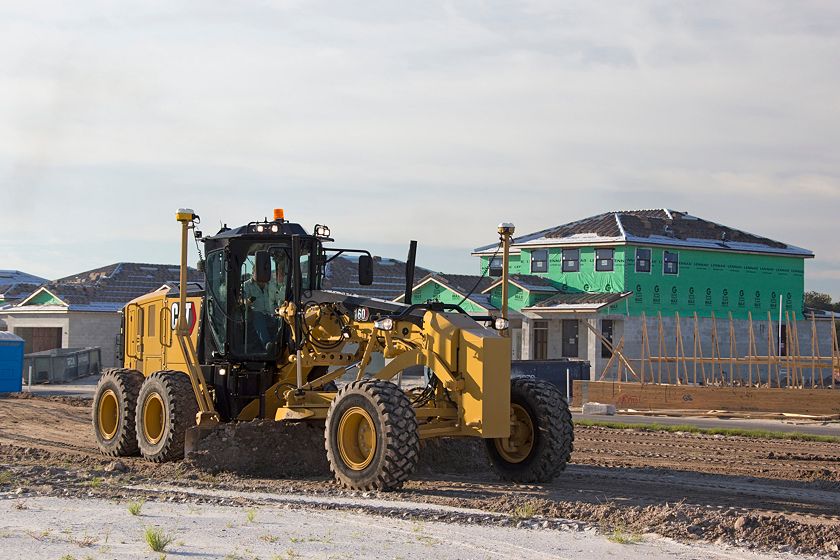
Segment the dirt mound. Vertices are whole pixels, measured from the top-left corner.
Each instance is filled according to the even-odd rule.
[[[722,543],[729,543],[747,547],[813,554],[840,559],[840,537],[836,525],[816,525],[782,516],[744,513],[734,509],[716,510],[684,504],[657,504],[641,507],[607,503],[600,504],[536,499],[510,494],[481,502],[482,509],[516,515],[526,511],[529,516],[559,517],[586,521],[598,525],[603,532],[617,531],[639,535],[653,532],[685,541],[699,540]]]
[[[226,424],[205,437],[198,443],[196,451],[189,456],[188,460],[194,467],[212,472],[229,471],[252,476],[279,478],[322,477],[330,476],[324,445],[324,427],[320,424],[308,422],[276,422],[272,420],[257,420],[257,421]]]
[[[225,424],[198,442],[197,450],[188,458],[189,465],[212,473],[226,471],[248,476],[274,478],[331,477],[324,446],[324,424],[308,422],[276,422],[268,420],[258,421]],[[420,457],[416,473],[423,475],[446,474],[472,474],[489,472],[490,466],[483,441],[477,438],[437,438],[421,442]]]
[[[420,457],[416,473],[423,475],[448,474],[462,474],[467,475],[490,472],[491,468],[485,446],[484,441],[478,438],[435,438],[421,441]]]

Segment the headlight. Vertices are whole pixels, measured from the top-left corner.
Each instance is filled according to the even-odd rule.
[[[279,227],[277,224],[272,224],[270,230],[274,233],[278,233],[279,229]]]
[[[388,317],[380,319],[374,321],[374,328],[385,331],[389,331],[393,330],[394,326],[394,322],[392,318]]]
[[[256,226],[256,231],[259,233],[263,233],[264,230],[264,226],[261,224]]]
[[[219,375],[221,376],[225,376],[227,372],[226,369],[227,368],[220,368],[218,371]]]
[[[497,330],[505,330],[509,328],[509,321],[502,317],[497,317],[494,322],[494,328]]]

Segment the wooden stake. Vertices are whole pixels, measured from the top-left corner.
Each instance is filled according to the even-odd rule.
[[[796,318],[796,311],[791,311],[791,323],[793,327],[793,346],[795,350],[795,360],[798,378],[800,384],[800,388],[804,388],[805,386],[803,366],[801,364],[801,355],[798,332],[798,322]]]
[[[644,331],[645,337],[645,350],[648,357],[649,358],[651,354],[649,339],[646,323],[646,317],[643,312],[643,316],[645,320],[645,327]],[[653,378],[652,364],[650,370],[651,378]]]
[[[813,379],[816,371],[817,359],[819,355],[819,346],[817,338],[817,330],[815,316],[813,310],[811,313],[811,324],[812,328],[811,341],[811,385],[812,387],[816,386],[816,381]],[[819,377],[819,386],[822,387],[822,368],[820,368]]]
[[[772,388],[771,376],[772,366],[774,361],[773,357],[775,354],[775,345],[773,339],[774,330],[772,316],[770,311],[767,312],[768,320],[768,350],[767,355],[768,359],[767,363],[768,373],[768,386]],[[779,373],[778,361],[776,362],[776,371],[777,387],[781,387]]]
[[[748,311],[748,332],[749,336],[748,347],[748,372],[749,386],[753,386],[753,358],[757,352],[755,346],[756,346],[755,342],[753,324],[751,311]]]
[[[644,386],[645,382],[645,376],[646,362],[645,349],[647,342],[647,335],[646,316],[643,310],[641,315],[642,325],[642,342],[640,350],[640,362],[641,370],[640,374],[641,378],[641,382]]]
[[[621,381],[620,376],[622,372],[622,367],[626,367],[637,381],[640,379],[634,369],[621,351],[624,341],[624,336],[620,339],[619,344],[614,347],[596,330],[587,321],[583,324],[613,352],[608,363],[601,375],[601,379],[603,378],[615,358],[618,362],[617,377],[618,381]]]
[[[717,323],[715,315],[713,311],[711,314],[712,322],[712,339],[713,343],[712,352],[712,358],[717,361],[712,363],[713,369],[712,374],[715,382],[717,382],[717,376],[715,372],[715,365],[718,366],[720,377],[720,385],[724,386],[724,381],[720,348],[719,343],[719,337],[717,329]]]
[[[675,350],[676,364],[675,362],[676,370],[676,385],[682,385],[682,378],[680,374],[680,360],[682,353],[680,352],[682,339],[681,325],[678,311],[675,314]],[[686,374],[686,383],[688,382],[688,378]]]
[[[695,325],[695,331],[698,341],[696,354],[698,354],[700,358],[700,366],[702,375],[703,385],[706,386],[708,385],[708,381],[706,373],[704,355],[702,345],[702,336],[700,336],[699,326],[697,313],[695,311],[694,315]],[[697,360],[695,357],[695,369],[696,371]]]
[[[728,313],[729,323],[729,339],[730,344],[729,361],[730,365],[729,378],[729,383],[732,387],[734,378],[735,359],[734,355],[736,350],[735,339],[735,331],[734,326],[733,317],[731,312]]]
[[[662,363],[661,359],[663,356],[663,329],[661,312],[659,311],[657,312],[658,320],[658,343],[659,341],[658,355],[660,359],[658,363],[658,383],[662,385]],[[670,374],[669,376],[669,383],[670,381]]]

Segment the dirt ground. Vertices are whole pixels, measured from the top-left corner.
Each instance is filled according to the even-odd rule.
[[[402,491],[387,493],[387,499],[478,509],[503,515],[491,517],[487,523],[557,523],[561,520],[577,520],[604,532],[655,533],[687,542],[707,541],[763,550],[795,552],[840,559],[840,444],[581,427],[577,428],[573,463],[553,484],[513,485],[498,482],[487,464],[481,440],[442,441],[423,446],[417,475]],[[186,484],[197,488],[323,496],[355,495],[375,500],[375,494],[344,491],[331,482],[323,458],[323,443],[318,430],[308,426],[244,425],[236,429],[224,428],[202,443],[203,451],[189,461],[155,466],[136,458],[124,458],[117,464],[99,455],[94,446],[87,399],[59,398],[0,399],[0,470],[10,473],[0,478],[0,490],[18,496],[54,496],[117,499],[140,496],[150,500],[200,500],[178,489]],[[167,485],[165,494],[152,489],[151,485]],[[239,498],[259,506],[261,498]],[[435,519],[459,523],[465,521],[456,517]]]

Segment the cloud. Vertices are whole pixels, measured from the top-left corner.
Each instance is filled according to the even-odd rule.
[[[384,2],[342,3],[154,1],[122,6],[90,0],[67,5],[62,2],[19,3],[0,7],[0,187],[8,204],[0,205],[7,263],[54,277],[118,260],[165,258],[175,207],[194,206],[211,224],[246,222],[279,206],[307,225],[327,222],[344,243],[398,251],[412,237],[431,249],[425,266],[462,272],[476,270],[468,250],[491,241],[498,221],[513,220],[521,231],[532,231],[611,209],[668,206],[815,250],[818,261],[840,262],[833,219],[840,187],[840,167],[833,147],[840,145],[840,109],[836,69],[840,63],[840,6],[831,3],[746,1],[727,4],[653,2]],[[55,246],[65,255],[43,264],[38,255]]]

